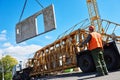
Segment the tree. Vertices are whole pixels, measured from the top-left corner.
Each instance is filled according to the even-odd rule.
[[[18,64],[17,60],[11,56],[9,55],[7,55],[0,60],[0,65],[2,68],[2,63],[3,61],[4,74],[4,79],[7,80],[12,80],[12,70],[15,65]],[[0,71],[0,80],[2,80],[2,71]]]

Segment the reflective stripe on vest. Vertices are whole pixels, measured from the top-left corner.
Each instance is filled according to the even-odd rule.
[[[90,32],[91,38],[91,39],[89,43],[88,48],[90,50],[92,50],[99,47],[102,48],[103,47],[102,44],[102,39],[100,34],[96,32],[92,32],[91,34]]]

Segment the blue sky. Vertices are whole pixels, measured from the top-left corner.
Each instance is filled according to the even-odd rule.
[[[48,44],[56,40],[57,36],[59,35],[77,23],[87,18],[89,18],[88,14],[87,3],[86,5],[86,0],[39,0],[41,4],[45,7],[49,6],[50,4],[54,4],[56,20],[56,24],[57,26],[56,30],[55,30],[34,38],[23,42],[19,44],[16,44],[15,37],[15,27],[18,22],[22,11],[23,5],[25,0],[0,0],[0,46],[0,54],[8,55],[6,54],[8,54],[14,57],[19,61],[22,60],[22,61],[25,60],[31,56],[35,51]],[[120,0],[97,0],[99,10],[101,18],[109,20],[115,22],[120,23],[120,4],[119,6]],[[41,10],[43,10],[42,9],[35,0],[28,0],[24,13],[22,17],[22,20]],[[45,26],[39,26],[40,29],[44,27]]]

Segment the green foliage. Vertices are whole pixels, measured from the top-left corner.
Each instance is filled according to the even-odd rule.
[[[5,80],[12,80],[12,68],[17,64],[18,64],[17,60],[11,56],[9,55],[7,55],[0,60],[0,66],[2,66],[2,63],[1,62],[3,62],[4,74],[4,76]],[[0,80],[2,80],[2,72],[0,72]]]
[[[12,76],[11,72],[7,72],[5,75],[5,80],[12,80]]]

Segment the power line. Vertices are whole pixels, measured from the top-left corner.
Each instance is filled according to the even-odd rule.
[[[20,16],[19,21],[20,22],[24,12],[27,2],[27,0],[25,0],[23,8]]]
[[[44,8],[42,4],[41,5],[40,1],[36,0],[37,3],[43,8]]]

